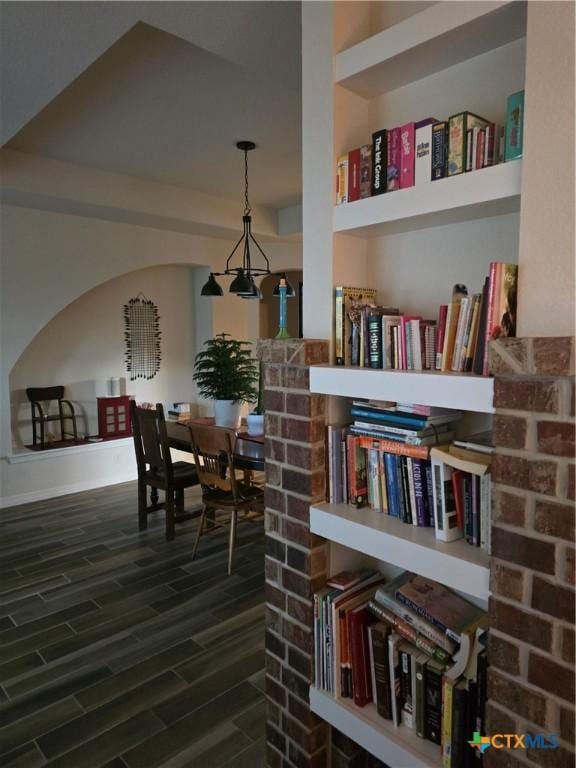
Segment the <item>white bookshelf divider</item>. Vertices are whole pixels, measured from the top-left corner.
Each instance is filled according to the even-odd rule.
[[[519,210],[520,203],[522,160],[516,160],[424,184],[335,206],[333,216],[333,231],[366,238],[461,222],[474,219],[506,214]]]
[[[374,705],[370,704],[362,708],[358,708],[349,700],[337,699],[311,686],[310,691],[310,704],[312,711],[371,753],[395,768],[438,768],[441,764],[439,746],[418,737],[410,730],[402,726],[396,728],[388,721],[379,716]]]
[[[386,514],[377,512],[367,507],[359,509],[346,504],[324,504],[313,505],[310,510],[310,528],[312,532],[333,542],[403,569],[412,571],[486,602],[489,596],[489,556],[481,549],[467,544],[463,539],[448,543],[437,541],[433,529],[409,525]]]
[[[310,388],[312,392],[321,394],[346,397],[419,403],[440,407],[452,408],[485,413],[493,413],[493,379],[472,374],[429,371],[410,371],[322,365],[310,367]]]
[[[363,97],[374,97],[393,90],[526,36],[526,2],[485,2],[464,3],[440,2],[338,54],[335,63],[335,82]]]

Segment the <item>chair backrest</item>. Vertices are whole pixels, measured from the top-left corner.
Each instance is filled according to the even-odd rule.
[[[172,476],[172,464],[166,429],[164,413],[162,404],[158,403],[155,409],[139,408],[134,400],[130,400],[130,409],[135,449],[139,475],[149,470],[150,471],[163,474],[166,478],[167,482],[171,482]]]
[[[231,493],[235,501],[238,497],[238,488],[234,471],[233,454],[236,435],[235,430],[213,426],[190,425],[190,431],[192,448],[199,480],[203,490],[208,491],[215,489]]]
[[[51,386],[53,387],[35,388],[27,388],[26,391],[27,396],[30,402],[39,402],[53,400],[61,400],[64,396],[64,386]]]

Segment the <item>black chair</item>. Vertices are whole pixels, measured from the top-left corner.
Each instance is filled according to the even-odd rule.
[[[184,462],[172,462],[167,435],[163,406],[157,403],[156,409],[137,408],[135,401],[130,400],[130,409],[138,473],[138,509],[140,530],[147,529],[147,516],[152,512],[163,509],[166,513],[166,540],[173,540],[175,531],[175,523],[190,519],[198,515],[200,508],[187,513],[184,509],[184,489],[200,484],[194,464]],[[147,486],[153,489],[152,493],[162,490],[164,494],[164,502],[153,501],[149,506],[147,500]]]
[[[40,445],[43,450],[45,446],[45,425],[49,422],[59,421],[61,442],[68,436],[77,441],[77,428],[75,411],[71,402],[64,398],[64,385],[42,388],[27,388],[26,393],[31,404],[33,436],[33,445],[37,445],[37,424],[40,428]],[[51,414],[45,411],[42,404],[50,401],[57,401],[58,407],[58,413]],[[72,432],[65,432],[65,421],[72,421]]]

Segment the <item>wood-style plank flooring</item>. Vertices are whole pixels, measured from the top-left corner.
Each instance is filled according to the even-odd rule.
[[[226,576],[227,530],[203,538],[196,561],[192,562],[191,552],[196,520],[179,525],[173,542],[165,542],[163,513],[152,514],[148,531],[137,531],[136,485],[132,483],[0,511],[0,545],[2,572],[0,587],[0,766],[28,768],[45,765],[61,768],[153,768],[217,767],[256,768],[264,765],[264,667],[263,526],[248,523],[239,526],[234,575]],[[187,492],[187,506],[198,502],[197,488]]]

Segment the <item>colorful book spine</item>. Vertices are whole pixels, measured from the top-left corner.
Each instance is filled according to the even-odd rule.
[[[410,642],[430,657],[437,660],[441,664],[446,664],[451,659],[448,654],[426,638],[413,627],[395,615],[385,607],[374,601],[369,601],[368,606],[369,610],[379,619],[388,623],[404,639]]]
[[[490,122],[470,112],[462,112],[450,117],[448,121],[449,126],[448,131],[448,176],[458,175],[468,169],[472,169],[472,151],[471,140],[473,140],[473,133],[475,128],[479,129],[485,128]]]
[[[369,366],[372,368],[383,368],[382,355],[382,316],[377,312],[369,312],[368,317],[368,333],[369,355]]]
[[[363,448],[368,450],[373,449],[390,454],[421,459],[427,459],[429,456],[429,448],[425,446],[411,445],[400,441],[377,439],[365,436],[359,436],[359,445]]]
[[[372,163],[371,186],[371,196],[382,194],[387,191],[387,174],[388,152],[388,132],[385,130],[376,131],[372,136]]]
[[[336,172],[336,205],[347,203],[348,185],[348,155],[343,155],[338,158]]]
[[[448,309],[448,305],[440,305],[439,312],[437,328],[435,358],[435,370],[442,370],[442,359],[445,336],[447,317]]]
[[[432,179],[432,130],[433,124],[437,122],[434,118],[428,118],[415,124],[415,135],[414,139],[415,149],[414,174],[414,184],[429,183]]]
[[[425,738],[439,745],[441,744],[442,712],[442,667],[433,660],[429,660],[426,664],[424,677],[425,679],[425,715],[424,732]]]
[[[489,367],[489,342],[493,336],[493,331],[495,323],[495,306],[499,292],[499,282],[501,274],[501,262],[492,262],[490,265],[489,278],[488,299],[486,322],[486,329],[484,346],[483,375],[488,375]]]
[[[441,740],[441,746],[442,764],[443,768],[452,768],[452,729],[453,725],[452,721],[453,699],[453,681],[444,675],[442,682],[442,717]]]
[[[447,174],[448,142],[448,123],[444,121],[436,123],[432,126],[432,146],[431,175],[432,181],[444,178]]]
[[[366,452],[361,448],[360,441],[362,439],[352,435],[347,435],[347,445],[348,471],[348,491],[350,504],[361,504],[366,501],[367,493],[367,483]]]
[[[415,161],[415,125],[413,121],[400,127],[400,154],[401,158],[400,165],[400,188],[408,188],[414,185]]]
[[[348,187],[347,202],[352,202],[360,199],[360,147],[349,152],[348,157]]]
[[[382,623],[378,623],[369,627],[369,634],[372,650],[372,655],[374,670],[374,691],[376,707],[379,715],[388,720],[392,720],[392,706],[390,680],[389,657],[388,639],[391,629]]]
[[[360,181],[360,199],[368,198],[371,194],[372,176],[372,146],[368,144],[360,147],[360,165],[359,169]]]
[[[522,157],[523,149],[523,133],[524,111],[524,91],[520,91],[508,97],[507,104],[506,134],[505,143],[505,162]]]
[[[401,150],[400,128],[394,128],[388,132],[387,153],[387,191],[390,192],[400,189]]]

